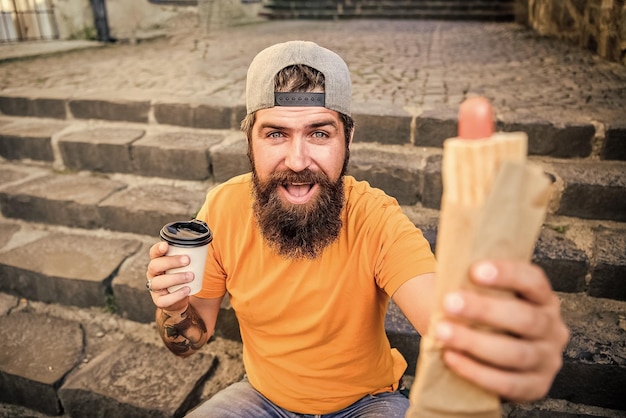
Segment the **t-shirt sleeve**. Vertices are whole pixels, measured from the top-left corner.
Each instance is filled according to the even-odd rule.
[[[377,221],[379,241],[378,242],[377,255],[374,268],[377,283],[390,297],[404,283],[414,277],[428,273],[435,272],[436,266],[436,261],[429,244],[421,232],[402,211],[401,207],[395,201],[384,204],[381,210],[382,217]]]

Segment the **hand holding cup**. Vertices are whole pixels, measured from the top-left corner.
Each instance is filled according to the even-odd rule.
[[[187,305],[187,296],[198,293],[201,289],[208,246],[212,240],[212,233],[204,221],[195,220],[169,223],[162,228],[160,234],[162,241],[152,246],[150,250],[150,261],[146,274],[148,280],[146,284],[150,291],[154,302],[158,307],[169,310],[175,310],[184,309]],[[179,302],[184,300],[184,304]]]

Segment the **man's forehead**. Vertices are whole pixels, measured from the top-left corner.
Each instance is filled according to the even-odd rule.
[[[279,126],[292,127],[301,127],[318,124],[331,124],[340,127],[341,121],[338,112],[322,107],[287,107],[277,106],[275,107],[258,110],[256,113],[256,120],[255,125],[270,125],[275,124]]]

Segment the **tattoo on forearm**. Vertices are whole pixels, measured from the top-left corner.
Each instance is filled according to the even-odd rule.
[[[165,344],[175,355],[184,357],[192,354],[203,346],[208,339],[206,326],[201,318],[190,305],[181,315],[172,316],[160,309],[157,317],[157,325],[160,334]]]

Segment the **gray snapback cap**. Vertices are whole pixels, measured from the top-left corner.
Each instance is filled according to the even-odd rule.
[[[327,108],[351,116],[351,81],[348,67],[342,58],[335,53],[312,42],[304,41],[290,41],[271,46],[259,52],[250,65],[247,73],[246,96],[247,113],[249,114],[261,109],[273,107],[277,105],[286,105],[297,106],[299,100],[306,101],[306,106],[323,106]],[[323,95],[317,94],[293,94],[285,101],[296,101],[287,105],[275,97],[274,82],[276,74],[284,68],[295,64],[301,64],[309,66],[323,73],[325,80],[325,91]]]

